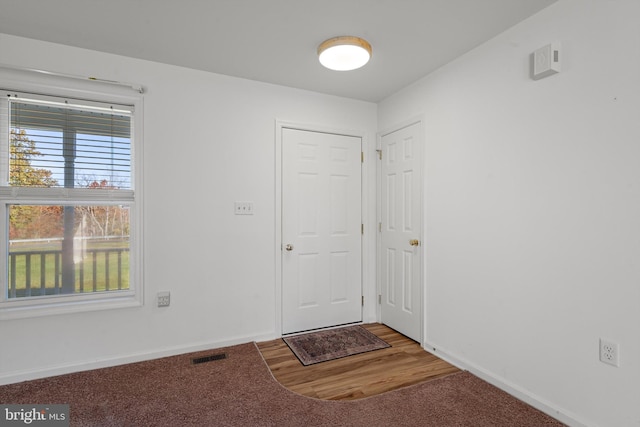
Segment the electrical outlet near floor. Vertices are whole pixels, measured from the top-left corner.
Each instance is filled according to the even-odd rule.
[[[160,307],[168,307],[170,304],[170,292],[166,291],[162,292],[158,292],[157,295],[157,306]]]
[[[619,367],[619,346],[617,343],[600,338],[599,344],[600,342],[600,361],[607,364],[617,367]]]

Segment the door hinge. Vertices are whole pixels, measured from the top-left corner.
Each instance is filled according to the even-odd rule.
[[[382,149],[376,149],[377,155],[378,153],[379,160],[382,160]]]
[[[364,224],[361,224],[361,235],[364,235]]]
[[[381,232],[382,232],[382,224],[383,223],[379,222],[378,227],[378,231]]]
[[[361,305],[364,306],[364,295],[362,295],[361,298]]]
[[[364,152],[361,151],[361,163],[364,163]]]
[[[380,293],[378,296],[378,304],[380,305],[382,302],[382,296]]]

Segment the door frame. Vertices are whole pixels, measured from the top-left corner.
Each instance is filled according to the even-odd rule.
[[[375,218],[370,212],[375,209],[368,208],[370,198],[368,192],[370,179],[367,179],[372,171],[371,166],[374,161],[375,150],[369,150],[369,143],[366,132],[357,130],[331,127],[329,126],[279,120],[275,120],[275,143],[275,179],[274,186],[275,206],[274,219],[275,223],[274,248],[275,282],[275,333],[283,337],[283,308],[282,299],[283,295],[282,256],[282,142],[282,132],[284,128],[304,131],[334,134],[361,138],[362,144],[361,150],[364,154],[364,161],[361,166],[361,220],[364,225],[365,232],[362,236],[361,252],[361,284],[365,305],[362,309],[362,322],[371,321],[376,315],[366,315],[366,308],[377,302],[376,291],[373,286],[366,286],[373,281],[370,276],[375,275],[375,271],[371,271],[371,265],[375,263],[375,255],[373,260],[369,260],[369,254],[375,254]]]
[[[419,124],[419,131],[422,162],[420,170],[420,198],[419,202],[420,210],[421,231],[419,239],[422,247],[422,253],[420,274],[421,290],[421,308],[422,312],[420,316],[421,322],[421,340],[419,344],[423,347],[427,341],[426,333],[427,329],[426,319],[427,295],[426,270],[427,266],[426,257],[427,252],[426,239],[426,232],[427,220],[425,215],[427,204],[425,193],[427,171],[426,164],[426,115],[422,114],[388,127],[376,134],[376,224],[380,224],[382,216],[382,177],[381,172],[382,166],[377,153],[382,148],[382,137],[415,124]],[[381,305],[382,287],[381,266],[382,246],[381,231],[376,225],[376,230],[380,230],[376,233],[376,290],[378,303],[376,307],[376,317],[378,322],[382,323]]]

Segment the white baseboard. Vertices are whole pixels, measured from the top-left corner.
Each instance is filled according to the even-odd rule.
[[[516,385],[461,358],[452,355],[446,351],[430,343],[426,342],[424,346],[425,350],[430,352],[449,363],[463,370],[467,371],[522,401],[567,425],[573,427],[589,427],[588,423],[579,420],[579,417],[531,393],[524,390]]]
[[[210,341],[182,346],[176,346],[152,351],[126,355],[96,360],[86,361],[37,369],[9,373],[0,375],[0,385],[4,385],[48,377],[72,373],[138,362],[188,353],[231,346],[256,341],[266,341],[280,337],[275,332],[263,333],[265,334],[245,336],[219,341]]]

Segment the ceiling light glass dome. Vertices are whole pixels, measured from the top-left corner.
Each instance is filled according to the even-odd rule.
[[[371,57],[372,50],[370,44],[365,40],[358,37],[350,36],[342,36],[329,39],[320,44],[318,48],[318,54],[320,63],[327,68],[338,71],[347,71],[357,69],[365,65]]]

